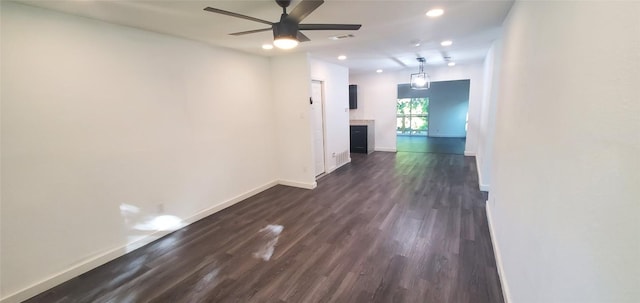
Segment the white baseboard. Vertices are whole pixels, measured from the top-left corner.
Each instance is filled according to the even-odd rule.
[[[266,190],[278,184],[278,181],[272,181],[270,182],[246,192],[231,199],[204,210],[184,220],[187,226],[188,225],[200,220],[211,215],[231,206],[248,198]]]
[[[142,247],[139,243],[148,237],[150,238],[157,239],[156,234],[167,233],[170,231],[162,231],[153,233],[140,240],[128,244],[111,250],[78,263],[70,268],[48,277],[41,281],[14,293],[8,295],[1,299],[0,302],[5,303],[16,303],[24,301],[47,290],[65,282],[73,278],[91,270],[112,260],[124,255],[129,251],[128,246],[133,245],[137,247]]]
[[[487,216],[489,229],[495,257],[502,290],[505,303],[514,303],[511,299],[508,283],[507,283],[500,251],[495,234],[494,226],[492,216],[492,210],[488,201],[487,200],[486,207],[486,214]]]
[[[476,156],[476,152],[472,151],[467,151],[465,149],[464,153],[464,156]]]
[[[489,190],[489,184],[484,183],[484,180],[482,175],[482,171],[480,168],[481,157],[478,155],[475,160],[476,164],[476,170],[477,168],[479,187],[480,191],[488,192]]]
[[[138,240],[110,250],[81,262],[69,268],[21,290],[0,299],[0,303],[18,303],[30,298],[80,275],[109,262],[130,252],[154,241],[174,231],[170,230],[168,231],[157,231],[145,236]],[[250,190],[233,198],[203,210],[190,217],[183,220],[183,224],[180,228],[184,227],[222,210],[280,183],[276,181],[272,181]]]
[[[314,182],[316,181],[310,183],[293,181],[287,180],[278,180],[278,184],[288,186],[301,188],[306,189],[313,189],[317,187],[317,182]]]
[[[397,148],[395,147],[377,147],[373,150],[375,151],[386,152],[397,152]]]
[[[343,166],[351,162],[351,158],[349,157],[346,162],[340,165],[334,166],[330,168],[329,168],[325,174],[327,175],[338,169]]]

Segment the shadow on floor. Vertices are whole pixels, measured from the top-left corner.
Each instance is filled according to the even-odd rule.
[[[397,136],[397,152],[437,153],[444,154],[457,154],[462,155],[464,154],[466,138],[447,138],[437,137],[415,136]]]

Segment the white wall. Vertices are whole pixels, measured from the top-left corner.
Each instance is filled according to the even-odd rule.
[[[377,151],[396,151],[396,111],[397,87],[396,76],[392,73],[372,74],[364,74],[350,75],[349,83],[357,85],[357,109],[353,109],[349,110],[350,120],[375,120],[375,145],[374,149]]]
[[[240,198],[273,185],[277,179],[275,122],[270,80],[270,63],[268,59],[208,46],[180,39],[2,1],[1,30],[2,39],[1,120],[2,142],[1,297],[5,297],[78,266],[87,271],[83,264],[97,258],[104,261],[126,251],[132,242],[155,231],[153,227],[146,231],[134,226],[160,215],[163,203],[164,213],[189,221]],[[304,116],[305,97],[300,108],[290,109]],[[31,289],[31,293],[44,290],[49,284]],[[120,210],[123,204],[134,206]]]
[[[502,40],[496,40],[493,43],[485,59],[484,66],[484,78],[483,98],[481,108],[481,116],[480,125],[478,133],[478,145],[477,149],[476,160],[480,189],[484,191],[489,191],[492,173],[491,171],[492,165],[496,115],[499,86],[502,51]]]
[[[623,303],[640,302],[640,159],[640,89],[640,2],[607,2],[523,1],[515,3],[505,24],[503,66],[501,72],[490,197],[488,207],[497,252],[500,256],[503,280],[513,303],[608,302]]]
[[[350,84],[358,84],[358,109],[350,110],[350,119],[374,119],[376,124],[376,150],[396,151],[396,115],[397,85],[409,82],[410,73],[415,73],[417,69],[408,69],[403,71],[377,74],[378,73],[356,74],[350,75]],[[466,65],[460,65],[453,67],[426,67],[425,70],[433,81],[441,81],[470,79],[469,114],[469,122],[465,150],[466,155],[475,155],[477,148],[477,140],[480,121],[481,106],[483,98],[483,67],[482,63]]]
[[[342,152],[348,152],[350,147],[349,128],[349,93],[348,89],[349,81],[349,73],[348,68],[314,59],[311,59],[311,79],[323,81],[324,97],[325,125],[325,155],[326,171],[331,172],[337,168],[336,159],[335,155]]]
[[[280,183],[305,188],[316,188],[314,168],[313,133],[313,125],[311,115],[311,106],[309,100],[311,93],[310,63],[307,53],[295,53],[271,58],[271,81],[276,119],[276,130],[278,141],[277,159],[278,157]]]

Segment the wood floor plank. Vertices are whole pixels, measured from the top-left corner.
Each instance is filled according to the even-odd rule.
[[[307,190],[283,186],[276,186],[160,239],[150,244],[36,296],[26,302],[279,302],[447,302],[462,303],[503,302],[485,211],[486,195],[478,190],[476,166],[473,158],[460,155],[414,153],[376,153],[366,155],[352,154],[352,163],[320,179],[317,189]],[[267,225],[282,226],[278,234],[269,232]],[[272,254],[256,254],[272,243]]]

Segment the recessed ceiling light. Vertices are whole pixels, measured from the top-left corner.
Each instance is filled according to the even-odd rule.
[[[443,46],[449,46],[453,44],[454,43],[450,40],[445,40],[440,43],[442,47]]]
[[[439,8],[434,8],[436,9],[432,9],[427,12],[426,15],[427,16],[432,18],[442,16],[444,14],[444,10]]]
[[[273,49],[273,45],[271,44],[263,44],[262,47],[262,49],[266,50],[270,50]]]
[[[456,65],[456,63],[454,62],[449,62],[448,65],[449,66],[451,67]]]
[[[340,60],[346,60],[347,58],[347,56],[345,55],[339,55],[337,58]]]
[[[384,71],[382,69],[378,69],[377,68],[376,73],[381,73]]]

